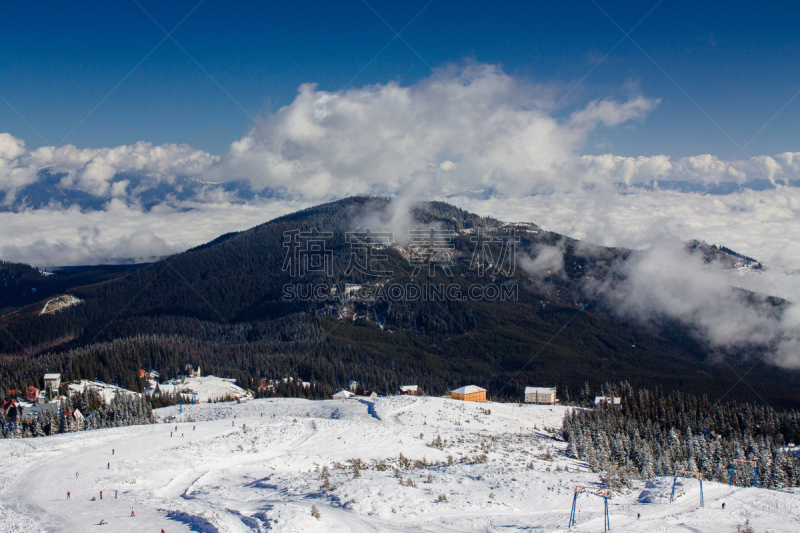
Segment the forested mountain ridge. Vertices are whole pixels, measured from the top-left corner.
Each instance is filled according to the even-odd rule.
[[[245,386],[257,387],[259,379],[294,375],[318,382],[320,391],[332,390],[353,378],[385,394],[402,382],[419,383],[426,392],[438,394],[469,382],[484,386],[497,398],[518,399],[524,385],[558,385],[562,390],[624,379],[636,386],[653,386],[722,395],[739,381],[735,372],[709,361],[709,348],[680,323],[666,323],[654,330],[615,317],[583,289],[585,279],[609,280],[618,275],[613,266],[627,257],[631,251],[590,246],[526,223],[513,226],[442,203],[423,203],[410,208],[410,216],[398,222],[397,212],[387,198],[349,198],[287,215],[245,231],[224,235],[211,242],[114,279],[70,288],[69,293],[84,302],[53,314],[40,315],[44,300],[0,318],[1,387],[6,388],[37,382],[44,371],[61,371],[69,378],[100,378],[140,390],[136,370],[154,367],[170,378],[187,362],[200,363],[206,371],[235,377]],[[559,271],[487,263],[482,274],[475,262],[479,238],[508,235],[513,227],[517,257],[532,257],[541,249],[558,249],[564,263]],[[418,283],[459,287],[464,295],[471,285],[491,285],[508,290],[512,298],[489,301],[485,298],[381,299],[376,293],[392,284],[402,287]],[[450,277],[441,266],[414,273],[412,228],[450,232]],[[750,375],[758,393],[779,405],[800,406],[797,374],[760,364]],[[322,232],[329,269],[293,274],[290,262],[294,235],[310,235],[312,231]],[[392,242],[372,246],[382,257],[380,269],[393,272],[389,281],[352,269],[353,254],[362,252],[366,227],[374,232],[393,231]],[[336,297],[302,298],[303,288],[318,286]],[[489,244],[489,257],[499,261],[504,243]],[[349,286],[367,289],[367,295],[346,295],[340,290]],[[755,399],[751,392],[741,387],[734,393],[744,400]],[[734,368],[741,354],[731,354]]]

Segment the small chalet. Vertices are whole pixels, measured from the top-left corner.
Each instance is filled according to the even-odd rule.
[[[597,407],[601,405],[612,405],[616,407],[621,407],[621,397],[600,396],[596,396],[595,399],[595,406]]]
[[[8,420],[16,419],[18,408],[19,401],[13,398],[4,401],[0,406],[0,409]]]
[[[354,393],[351,392],[346,390],[343,390],[333,395],[333,399],[336,400],[346,400],[354,396]]]
[[[525,403],[552,405],[556,404],[558,400],[556,398],[556,387],[549,388],[543,387],[525,387]]]
[[[486,389],[472,385],[468,385],[451,391],[451,398],[454,399],[466,401],[482,402],[486,401]]]
[[[409,395],[418,396],[418,385],[406,385],[404,386],[400,386],[397,395]]]
[[[197,377],[201,377],[201,369],[199,365],[187,364],[185,368],[186,373],[188,377],[193,378]]]
[[[30,401],[37,401],[39,397],[39,391],[36,387],[30,386],[27,389],[27,399]]]
[[[139,377],[141,378],[145,378],[149,377],[147,372],[143,369],[139,369]]]
[[[55,392],[59,389],[61,382],[61,377],[60,373],[49,373],[44,375],[44,380],[45,390],[49,386],[51,390]]]
[[[362,397],[367,397],[374,398],[378,396],[374,391],[370,390],[360,389],[360,388],[355,391],[355,396]]]

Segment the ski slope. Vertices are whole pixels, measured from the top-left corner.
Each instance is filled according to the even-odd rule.
[[[186,406],[157,409],[161,424],[107,429],[42,438],[0,441],[0,532],[74,532],[103,531],[230,532],[271,531],[294,532],[369,532],[566,531],[575,485],[597,485],[600,479],[580,462],[564,457],[565,443],[554,440],[548,430],[559,427],[565,407],[486,403],[474,404],[439,398],[396,397],[367,400],[327,401],[276,399]],[[609,500],[611,530],[629,532],[732,532],[747,519],[758,533],[797,531],[800,520],[800,490],[774,491],[704,482],[706,508],[699,509],[699,487],[696,480],[680,481],[677,501],[669,504],[672,478],[655,478]],[[602,498],[580,495],[575,532],[603,531]],[[330,490],[323,490],[323,466],[328,469]],[[361,459],[360,475],[355,476],[352,459]],[[319,520],[311,515],[312,505],[319,511]],[[399,455],[409,459],[404,468]]]

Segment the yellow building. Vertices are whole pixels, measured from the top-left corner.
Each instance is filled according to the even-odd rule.
[[[467,386],[451,391],[451,398],[454,399],[466,401],[482,402],[486,401],[486,389],[481,388],[473,385]]]

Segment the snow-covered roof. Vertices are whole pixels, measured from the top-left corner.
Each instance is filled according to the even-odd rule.
[[[333,395],[334,398],[348,398],[353,396],[355,395],[351,392],[346,390],[343,390]]]
[[[44,375],[44,380],[55,380],[60,379],[61,375],[60,373],[48,373]]]
[[[551,394],[555,393],[556,388],[552,387],[548,388],[549,387],[525,387],[525,394]]]
[[[416,391],[418,390],[418,386],[416,385],[407,385],[403,386],[400,386],[400,390],[405,391]]]
[[[613,405],[617,405],[621,404],[621,398],[619,397],[599,396],[595,397],[595,405],[596,405],[602,402],[609,403],[613,403]]]
[[[468,385],[457,389],[452,391],[452,393],[463,394],[470,394],[487,391],[487,390],[477,386],[472,385]]]

